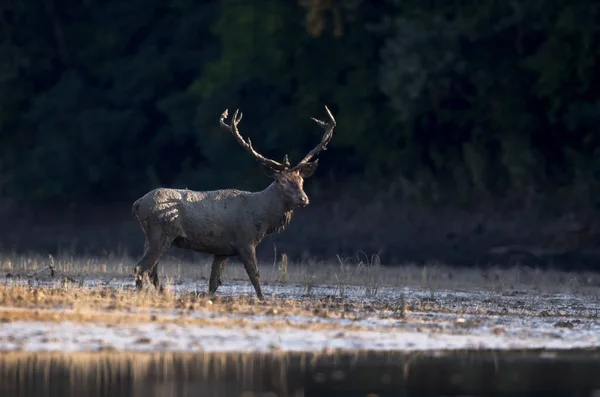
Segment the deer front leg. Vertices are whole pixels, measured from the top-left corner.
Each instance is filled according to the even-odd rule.
[[[161,293],[165,291],[164,290],[163,286],[160,282],[158,277],[157,264],[155,264],[153,268],[152,267],[148,273],[149,278],[153,284],[156,289]]]
[[[244,265],[246,271],[255,290],[258,299],[263,300],[264,298],[261,288],[260,283],[260,276],[257,264],[256,254],[254,246],[251,246],[239,251],[239,255]]]
[[[210,278],[209,283],[209,296],[213,297],[218,288],[222,283],[222,274],[226,264],[228,257],[224,256],[215,255],[212,262]]]

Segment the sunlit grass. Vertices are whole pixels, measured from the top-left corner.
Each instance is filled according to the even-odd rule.
[[[360,252],[355,257],[339,258],[332,262],[308,261],[300,263],[289,262],[285,255],[270,263],[260,263],[261,283],[266,284],[295,284],[304,285],[310,294],[311,286],[322,285],[337,285],[341,297],[347,290],[362,291],[369,296],[376,296],[380,287],[412,287],[427,288],[433,292],[444,289],[457,290],[484,289],[490,291],[502,291],[508,289],[524,289],[544,292],[583,293],[595,294],[600,285],[600,274],[591,272],[569,272],[541,269],[517,265],[509,268],[491,267],[485,268],[455,268],[437,263],[420,264],[408,263],[395,266],[381,266],[377,256],[369,257]],[[85,258],[64,254],[56,257],[37,255],[25,255],[3,254],[0,258],[0,278],[14,276],[26,277],[41,273],[51,265],[61,275],[67,276],[74,281],[89,278],[99,278],[109,285],[111,278],[121,279],[130,277],[132,282],[135,259],[125,255],[108,255],[103,258]],[[166,256],[159,262],[159,277],[176,284],[182,280],[196,280],[201,290],[206,290],[210,273],[211,258],[207,256],[196,262],[185,261]],[[248,281],[242,265],[233,257],[225,268],[224,281]]]
[[[210,273],[210,257],[198,264],[166,259],[160,265],[160,276],[166,290],[160,294],[149,284],[140,292],[134,291],[132,271],[134,261],[127,257],[105,259],[72,257],[67,255],[56,257],[6,255],[0,258],[0,321],[63,321],[111,323],[172,322],[182,324],[212,324],[217,322],[222,326],[242,326],[246,320],[240,318],[218,319],[219,315],[268,316],[273,319],[272,326],[289,326],[288,316],[318,317],[331,319],[394,318],[410,321],[410,312],[422,312],[485,315],[515,312],[529,316],[554,312],[551,305],[540,308],[536,300],[542,294],[572,294],[597,299],[599,293],[597,274],[573,273],[517,267],[506,269],[456,269],[437,264],[420,266],[412,264],[395,267],[382,267],[376,256],[359,255],[355,258],[338,258],[337,263],[308,262],[282,265],[280,261],[262,267],[262,281],[267,297],[265,301],[258,301],[252,292],[219,294],[211,299],[206,295],[207,278]],[[250,285],[242,265],[233,261],[225,270],[224,284]],[[288,286],[297,292],[284,297],[269,294],[269,285]],[[460,291],[484,293],[471,298],[457,296]],[[197,284],[195,291],[176,288],[185,281],[186,286]],[[213,313],[218,320],[192,314]],[[514,298],[511,291],[521,294],[522,298]],[[280,273],[285,268],[285,277]]]

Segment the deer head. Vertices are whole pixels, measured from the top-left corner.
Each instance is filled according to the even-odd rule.
[[[290,207],[306,207],[309,203],[309,199],[303,189],[304,179],[313,175],[318,165],[318,159],[311,161],[312,158],[316,156],[322,151],[326,150],[327,145],[332,137],[336,122],[329,109],[325,106],[329,119],[328,123],[316,119],[310,118],[325,130],[320,143],[314,148],[299,162],[295,166],[291,167],[287,154],[285,155],[282,163],[266,158],[254,150],[250,138],[246,140],[239,133],[238,126],[244,114],[236,110],[229,125],[224,121],[228,116],[227,108],[222,114],[220,118],[220,124],[223,129],[232,133],[235,138],[240,145],[259,162],[262,168],[269,177],[273,178],[278,191]]]

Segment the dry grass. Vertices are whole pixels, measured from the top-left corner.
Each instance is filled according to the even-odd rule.
[[[167,288],[166,293],[158,294],[150,288],[137,293],[132,290],[98,287],[72,287],[30,286],[20,284],[0,284],[0,321],[62,321],[116,323],[154,322],[205,325],[215,324],[231,326],[244,325],[248,320],[244,316],[269,316],[269,326],[293,326],[287,318],[291,316],[317,317],[327,319],[360,319],[368,315],[374,315],[399,318],[403,316],[405,308],[396,307],[388,302],[372,303],[348,302],[332,297],[322,300],[298,299],[268,299],[260,302],[252,296],[224,297],[216,297],[209,299],[205,294],[191,293],[176,295]],[[214,314],[212,318],[205,316],[193,316],[193,312],[200,312]],[[320,329],[327,329],[327,324],[311,324]],[[225,318],[219,314],[241,316]],[[296,325],[305,328],[307,324]]]
[[[0,309],[0,323],[19,321],[59,322],[88,323],[110,325],[152,323],[164,325],[170,324],[188,326],[211,326],[223,328],[239,328],[251,326],[255,329],[277,329],[290,328],[302,330],[335,331],[370,331],[373,327],[362,326],[354,324],[342,325],[334,323],[294,323],[284,318],[275,318],[268,321],[252,321],[245,317],[223,319],[219,318],[196,318],[183,315],[174,317],[157,314],[148,314],[88,311],[76,311],[32,310],[12,310]]]
[[[343,298],[348,289],[361,290],[368,297],[375,297],[381,287],[410,287],[427,288],[433,292],[444,289],[457,290],[484,289],[490,291],[503,291],[509,289],[523,289],[542,292],[560,293],[596,294],[600,284],[600,274],[593,272],[570,272],[538,269],[519,265],[509,268],[490,267],[486,269],[476,268],[455,268],[436,263],[421,265],[407,263],[400,266],[381,266],[376,255],[369,257],[360,251],[355,257],[341,258],[332,263],[308,261],[301,263],[289,263],[284,253],[270,265],[260,263],[261,279],[264,284],[301,284],[309,295],[315,285],[334,285],[338,287],[339,296]],[[0,257],[0,277],[7,274],[26,276],[42,270],[52,263],[60,273],[76,279],[94,277],[108,282],[113,278],[133,277],[134,259],[127,256],[107,254],[105,258],[79,258],[64,254],[56,258],[37,255],[24,256],[5,254]],[[175,284],[186,279],[197,280],[201,289],[205,290],[210,271],[210,256],[196,263],[186,262],[166,256],[159,264],[159,274],[162,279]],[[224,281],[248,281],[247,276],[242,266],[233,259],[225,270]]]
[[[162,324],[197,325],[214,325],[222,327],[262,326],[325,330],[329,329],[362,330],[371,329],[370,325],[347,323],[343,326],[336,320],[343,319],[356,321],[369,318],[402,320],[403,322],[422,321],[431,312],[431,322],[439,322],[437,315],[442,314],[486,316],[493,315],[527,317],[558,317],[575,315],[579,318],[598,318],[597,310],[592,312],[590,306],[577,308],[567,300],[567,306],[562,302],[553,300],[551,293],[541,304],[536,295],[523,292],[504,292],[493,295],[477,294],[471,296],[449,295],[438,298],[425,294],[407,297],[403,293],[395,298],[383,297],[375,299],[346,299],[335,296],[324,296],[319,299],[313,297],[269,298],[261,302],[251,295],[237,295],[209,298],[203,293],[190,293],[176,294],[169,288],[162,294],[157,293],[150,287],[138,293],[132,289],[96,286],[92,287],[44,285],[40,286],[3,282],[0,286],[0,322],[25,321],[64,321],[112,324],[153,322]],[[295,322],[289,320],[294,317],[313,318],[328,320],[316,322],[307,321]]]
[[[291,316],[319,317],[329,319],[362,319],[368,317],[406,319],[411,312],[421,312],[488,315],[492,314],[539,315],[562,315],[561,310],[550,304],[541,308],[535,299],[544,294],[564,293],[598,297],[598,275],[549,271],[524,268],[482,270],[454,269],[440,265],[422,266],[410,265],[394,268],[386,268],[379,265],[377,257],[361,256],[354,261],[350,258],[338,258],[338,264],[320,264],[288,265],[285,259],[271,266],[264,266],[263,283],[268,293],[269,285],[299,285],[305,294],[284,298],[269,298],[265,301],[257,301],[252,294],[237,294],[209,299],[205,293],[209,262],[195,266],[184,263],[166,263],[160,266],[161,277],[166,281],[166,292],[160,295],[151,287],[139,293],[134,292],[133,287],[123,287],[123,279],[129,280],[131,267],[122,260],[102,261],[94,259],[54,258],[7,256],[0,258],[0,277],[5,278],[0,284],[0,321],[62,321],[115,323],[155,321],[169,323],[230,326],[244,325],[244,318],[222,318],[233,315],[247,316],[264,315],[272,319],[271,326],[294,326],[287,319]],[[243,267],[230,264],[225,275],[226,284],[236,279],[249,286]],[[473,299],[457,296],[437,297],[445,291],[485,291],[490,296]],[[199,292],[175,293],[175,285],[185,280],[197,280]],[[382,290],[403,291],[408,287],[415,287],[428,292],[418,297],[401,293],[391,300]],[[40,278],[48,277],[44,269],[51,263],[58,273],[51,283],[39,284]],[[90,287],[81,282],[84,278],[104,280],[102,284]],[[334,294],[315,293],[321,285],[331,285]],[[215,317],[192,315],[195,313],[209,313]],[[310,326],[323,328],[330,326],[319,323]],[[523,295],[514,297],[511,290]],[[285,268],[285,278],[279,273]],[[55,281],[63,278],[62,284]],[[593,313],[585,316],[598,316]]]

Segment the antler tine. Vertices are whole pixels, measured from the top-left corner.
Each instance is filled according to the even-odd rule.
[[[264,165],[276,170],[281,170],[287,167],[278,162],[267,158],[255,151],[252,145],[250,138],[246,140],[241,136],[237,127],[243,117],[243,113],[239,112],[239,109],[234,112],[231,123],[227,124],[225,120],[228,116],[228,108],[222,114],[219,120],[220,124],[223,129],[232,133],[236,140],[247,152]]]
[[[329,123],[319,120],[315,118],[311,117],[312,120],[326,130],[322,137],[321,142],[306,155],[298,164],[299,165],[307,162],[322,151],[326,150],[327,146],[333,135],[333,131],[336,125],[336,121],[329,109],[326,105],[325,108],[329,118]]]

